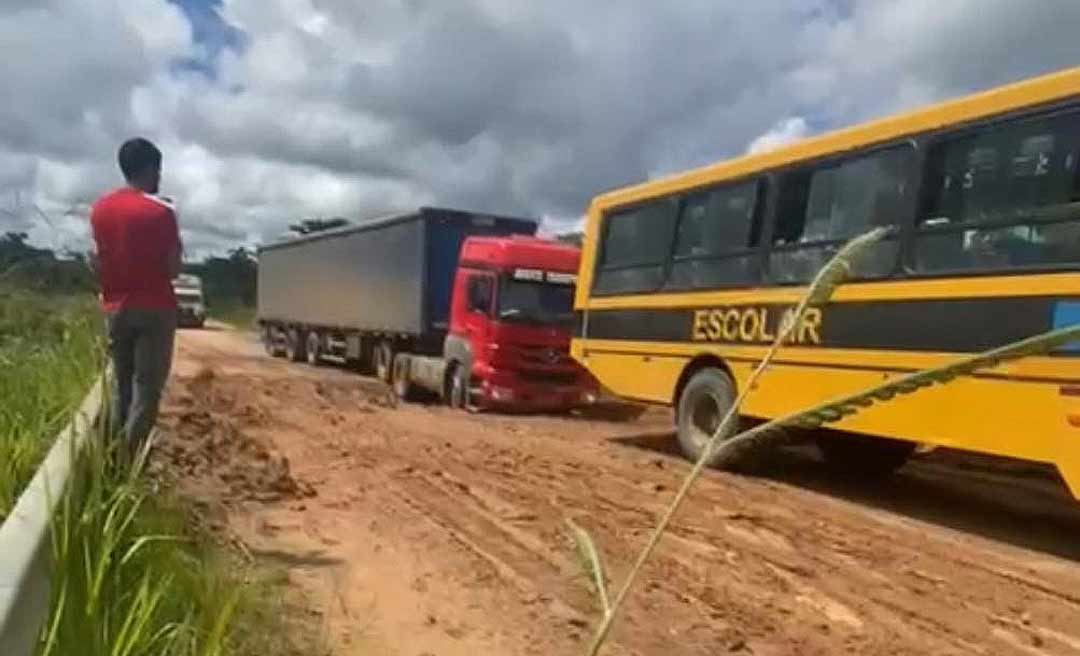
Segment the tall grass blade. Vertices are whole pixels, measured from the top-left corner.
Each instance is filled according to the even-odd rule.
[[[236,610],[239,599],[238,593],[234,590],[228,598],[224,606],[218,614],[214,626],[204,642],[201,656],[220,656],[224,649],[224,638],[229,624]]]
[[[716,449],[738,417],[741,406],[761,375],[765,372],[781,345],[787,342],[809,307],[826,304],[837,287],[849,274],[856,259],[864,252],[892,232],[887,228],[877,228],[846,243],[817,274],[795,308],[782,323],[768,352],[753,372],[729,410],[721,421],[654,530],[645,546],[639,554],[611,606],[611,611],[605,615],[587,651],[589,656],[598,654],[626,597],[644,565],[651,556],[673,518],[683,503],[690,489],[708,464],[723,458],[726,454]]]
[[[762,374],[767,370],[779,349],[788,341],[808,309],[826,304],[837,288],[851,273],[853,264],[859,256],[892,232],[889,228],[877,228],[855,238],[844,245],[817,273],[800,301],[781,324],[777,335],[766,354],[743,386],[737,398],[723,418],[703,451],[702,468],[707,464],[733,458],[737,452],[733,451],[722,453],[715,451],[738,418],[741,408]]]
[[[784,427],[815,428],[858,413],[873,406],[888,403],[899,397],[936,385],[944,385],[962,376],[968,376],[978,371],[1022,358],[1047,353],[1066,345],[1080,340],[1080,324],[1050,331],[982,353],[959,359],[950,364],[913,373],[862,391],[827,401],[817,406],[778,418],[744,432],[724,442],[719,448],[723,450],[736,450],[751,445],[758,447]]]
[[[590,534],[571,520],[567,518],[566,522],[577,547],[578,551],[587,573],[590,577],[597,592],[604,617],[610,615],[612,611],[607,589],[606,577],[599,552]]]
[[[136,539],[128,548],[120,559],[118,564],[121,566],[127,565],[131,559],[135,557],[143,548],[152,543],[159,542],[186,542],[186,539],[175,535],[163,535],[143,535]]]

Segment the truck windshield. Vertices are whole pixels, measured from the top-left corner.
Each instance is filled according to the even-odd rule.
[[[535,281],[526,281],[505,277],[501,282],[498,300],[498,315],[500,320],[514,322],[550,325],[565,325],[573,322],[574,285]]]

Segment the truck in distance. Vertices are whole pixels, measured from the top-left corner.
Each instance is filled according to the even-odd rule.
[[[177,301],[177,324],[181,327],[190,327],[201,328],[205,325],[206,313],[206,304],[201,280],[198,276],[191,274],[181,274],[173,282],[174,293]]]
[[[596,401],[596,385],[591,375],[568,355],[573,320],[572,303],[579,253],[574,247],[535,238],[536,221],[428,207],[269,245],[259,248],[258,319],[265,348],[271,354],[309,362],[332,361],[373,373],[392,385],[399,396],[406,399],[426,390],[456,407],[480,407],[510,410],[564,410]]]

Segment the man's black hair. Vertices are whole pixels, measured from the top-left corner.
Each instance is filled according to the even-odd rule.
[[[134,138],[128,140],[120,147],[118,157],[120,169],[127,180],[132,180],[152,168],[160,168],[162,160],[162,153],[155,145],[145,138]]]

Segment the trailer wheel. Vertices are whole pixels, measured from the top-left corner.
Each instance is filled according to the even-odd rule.
[[[361,337],[358,357],[348,359],[346,365],[349,369],[361,374],[371,374],[373,367],[373,350],[370,340]]]
[[[305,344],[304,337],[299,329],[293,328],[287,332],[285,350],[285,354],[288,360],[295,362],[302,362],[305,358]]]
[[[410,364],[407,354],[397,354],[393,360],[392,381],[392,385],[395,395],[400,399],[406,401],[413,400],[416,395],[414,386],[411,381],[409,372]]]
[[[394,355],[393,349],[389,340],[383,340],[375,348],[374,358],[375,362],[375,372],[377,377],[387,383],[392,383]]]
[[[306,354],[307,362],[311,365],[319,365],[321,358],[321,342],[319,334],[315,331],[308,332],[306,343]]]
[[[274,331],[272,327],[268,325],[263,325],[261,333],[261,339],[266,355],[273,357],[277,356],[279,352],[274,342]]]
[[[449,377],[448,386],[448,392],[446,396],[449,406],[458,409],[464,409],[468,403],[468,392],[469,382],[467,372],[464,365],[459,363],[454,365]]]
[[[689,459],[696,461],[701,457],[708,441],[732,406],[735,400],[735,386],[729,375],[721,369],[709,367],[700,370],[693,375],[685,386],[679,399],[677,411],[677,438],[681,450]],[[711,466],[725,467],[733,465],[734,458],[729,457],[721,458],[712,457],[708,463]],[[734,423],[728,430],[724,438],[730,437],[738,428]]]
[[[833,431],[822,431],[815,439],[817,447],[829,467],[842,474],[860,477],[874,477],[890,474],[904,465],[916,449],[917,444],[909,441],[857,435],[848,435]]]

